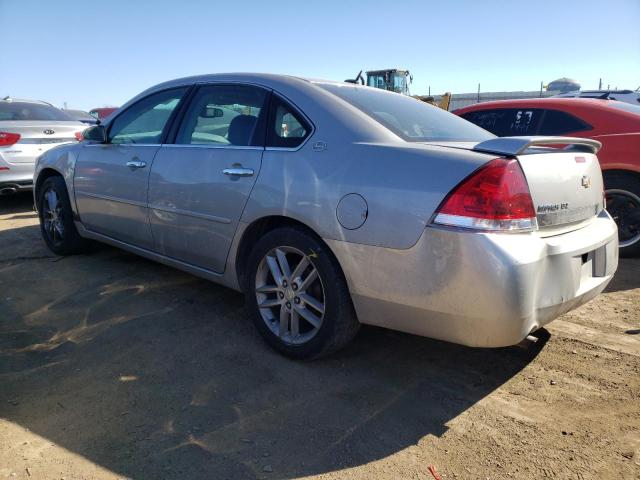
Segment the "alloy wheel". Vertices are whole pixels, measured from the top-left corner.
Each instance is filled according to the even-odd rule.
[[[257,270],[255,282],[255,292],[259,311],[263,320],[270,330],[285,343],[294,345],[308,342],[317,334],[323,322],[326,308],[324,288],[317,270],[310,258],[300,250],[287,246],[281,246],[272,249],[263,257]]]
[[[62,203],[57,193],[54,189],[48,189],[43,196],[43,211],[44,229],[52,243],[62,240],[64,233],[64,228],[62,207]]]
[[[611,189],[606,191],[607,210],[611,215],[618,226],[619,244],[620,247],[626,247],[634,244],[640,240],[640,197],[631,192],[620,189]]]

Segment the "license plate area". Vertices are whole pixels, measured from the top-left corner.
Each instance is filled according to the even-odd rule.
[[[581,278],[598,277],[603,277],[607,275],[607,245],[604,245],[596,249],[585,253],[581,255]]]

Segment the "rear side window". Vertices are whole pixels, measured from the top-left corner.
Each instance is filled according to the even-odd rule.
[[[301,145],[311,132],[311,127],[307,121],[287,103],[273,94],[270,106],[270,114],[268,122],[267,145],[271,147],[295,148]]]
[[[61,110],[49,105],[27,102],[2,101],[0,104],[0,120],[11,121],[74,121],[71,117]]]
[[[572,115],[562,111],[556,110],[545,110],[541,125],[537,135],[563,135],[572,132],[588,130],[592,128],[589,124]]]
[[[245,85],[207,85],[200,88],[194,97],[183,120],[176,139],[177,144],[231,145],[238,146],[261,146],[264,138],[264,129],[259,121],[267,96],[266,91],[257,87]]]
[[[498,136],[523,136],[536,135],[537,130],[539,125],[542,111],[539,109],[490,109],[465,113],[461,116],[471,122]]]

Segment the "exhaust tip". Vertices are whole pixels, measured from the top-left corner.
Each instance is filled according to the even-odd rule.
[[[14,187],[5,187],[1,189],[0,190],[0,195],[8,195],[15,194],[17,191],[18,190]]]
[[[537,344],[540,339],[540,338],[530,334],[525,337],[520,343],[516,344],[516,346],[525,350]]]

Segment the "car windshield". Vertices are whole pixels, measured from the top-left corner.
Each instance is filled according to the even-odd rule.
[[[73,119],[61,110],[50,105],[38,103],[10,101],[2,101],[0,104],[0,120],[11,121],[72,121]]]
[[[612,107],[618,109],[633,113],[637,115],[640,115],[640,105],[634,105],[629,103],[618,101],[611,101],[607,104]]]
[[[406,141],[413,142],[454,141],[469,141],[478,142],[493,138],[494,135],[464,119],[439,108],[408,96],[356,85],[332,83],[318,83],[317,85],[344,100],[357,108]]]

